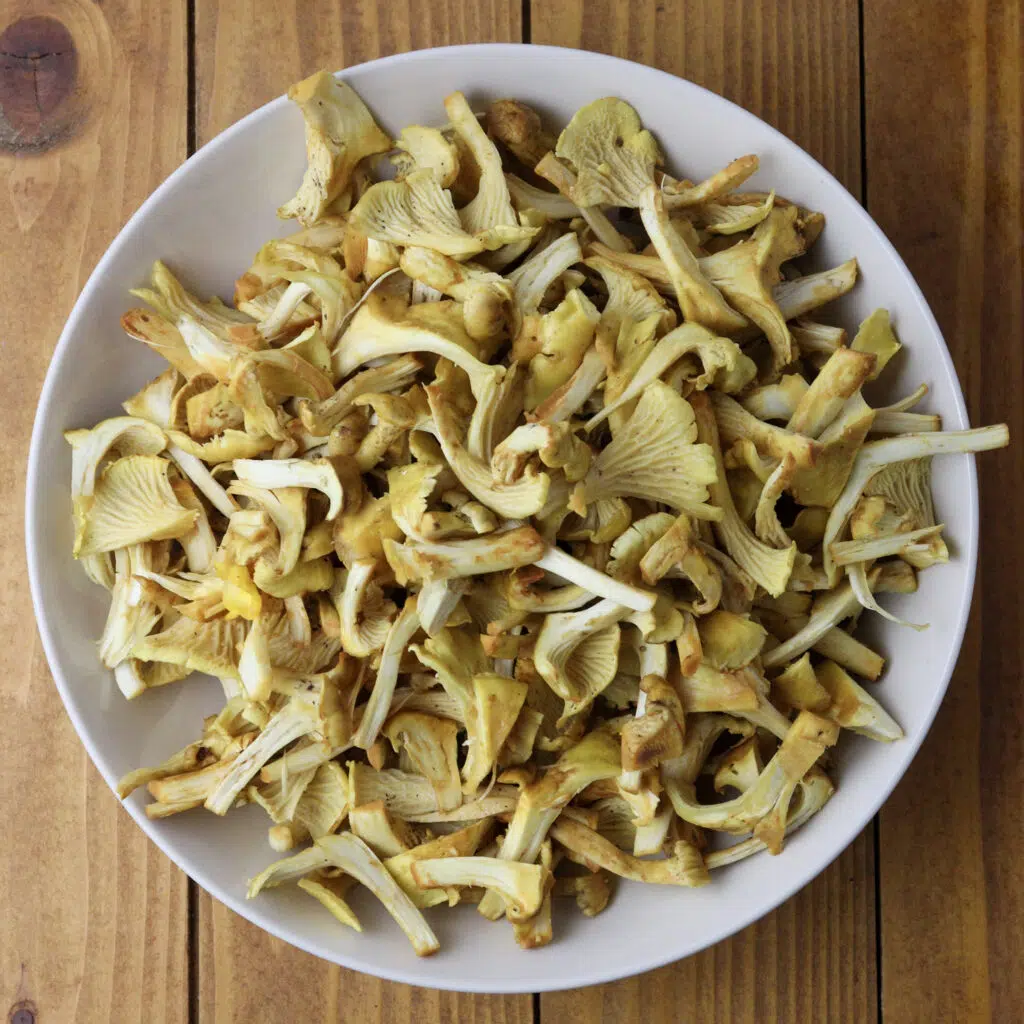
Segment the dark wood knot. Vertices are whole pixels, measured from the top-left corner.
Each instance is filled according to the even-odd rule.
[[[37,1010],[35,1004],[28,1000],[22,1000],[12,1006],[8,1018],[8,1024],[36,1024],[37,1018]]]
[[[80,114],[68,100],[75,91],[78,75],[78,54],[72,37],[65,25],[53,17],[33,16],[21,19],[9,25],[0,36],[0,147],[15,152],[39,152],[50,148],[69,137],[80,122]]]

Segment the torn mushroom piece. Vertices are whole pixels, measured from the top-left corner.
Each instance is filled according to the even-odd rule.
[[[352,657],[368,658],[384,646],[396,609],[395,603],[386,598],[375,576],[380,576],[380,567],[374,559],[358,560],[348,569],[336,574],[330,595],[337,612],[339,636],[343,650]]]
[[[508,232],[485,230],[476,235],[465,230],[448,191],[444,190],[430,168],[416,169],[401,181],[383,181],[373,184],[360,199],[350,214],[350,223],[368,238],[397,245],[417,245],[449,256],[466,258],[491,249],[496,249],[512,240]],[[522,237],[523,231],[534,232],[516,225],[513,237]]]
[[[401,819],[390,814],[383,800],[376,800],[371,802],[353,806],[349,813],[349,828],[352,833],[368,845],[378,857],[392,857],[408,851],[417,844],[411,828]]]
[[[501,156],[481,125],[462,93],[456,92],[445,98],[445,108],[454,129],[462,143],[471,154],[478,174],[476,195],[459,210],[459,218],[466,230],[481,238],[500,241],[511,248],[511,243],[528,242],[537,232],[537,228],[521,225],[511,201],[503,170]],[[503,265],[521,253],[499,250],[497,264]]]
[[[666,578],[686,580],[695,589],[696,597],[692,602],[693,612],[703,615],[713,611],[721,600],[723,586],[721,571],[700,545],[698,528],[688,516],[681,515],[654,541],[640,559],[639,567],[644,583],[653,585]],[[683,593],[684,600],[691,595]]]
[[[708,489],[717,479],[713,453],[706,443],[697,443],[697,428],[690,403],[660,381],[655,381],[644,393],[631,417],[606,447],[597,454],[586,477],[577,487],[573,502],[583,508],[597,499],[621,496],[643,498],[668,504],[677,510],[702,519],[718,519],[721,510],[708,503]]]
[[[329,502],[326,518],[331,521],[341,512],[343,498],[341,484],[334,466],[328,460],[316,460],[312,461],[296,459],[264,460],[234,459],[233,469],[238,479],[247,484],[268,489],[293,487],[319,490],[326,496]]]
[[[792,338],[785,318],[771,290],[781,281],[780,264],[803,253],[807,248],[796,206],[775,207],[754,230],[750,238],[704,259],[700,265],[700,271],[725,297],[732,306],[760,328],[767,338],[772,351],[772,365],[775,372],[791,363],[794,356]]]
[[[454,474],[467,491],[485,506],[510,519],[524,519],[539,512],[544,506],[550,486],[550,477],[544,473],[525,474],[512,484],[501,486],[494,479],[489,465],[470,454],[462,438],[453,412],[442,389],[436,386],[429,386],[426,390],[434,423],[443,452]]]
[[[459,707],[467,734],[467,755],[462,767],[463,791],[467,796],[475,792],[480,784],[492,770],[503,746],[515,727],[526,699],[528,684],[489,671],[491,661],[485,656],[478,634],[474,636],[467,630],[445,629],[412,650],[426,667],[436,672],[440,683]]]
[[[459,263],[453,259],[430,249],[410,246],[403,250],[400,259],[400,267],[407,276],[430,286],[463,303],[463,316],[467,334],[475,340],[488,343],[497,341],[506,325],[514,292],[512,285],[498,274],[468,263]]]
[[[675,843],[669,856],[661,860],[643,860],[625,853],[598,833],[577,822],[566,819],[557,821],[551,828],[551,836],[568,851],[570,857],[592,870],[604,869],[623,878],[655,884],[695,887],[707,884],[710,878],[701,854],[692,844],[682,841]]]
[[[415,595],[408,597],[404,606],[390,627],[380,655],[380,661],[372,691],[363,712],[362,718],[352,738],[352,744],[368,750],[376,740],[381,727],[387,717],[397,682],[403,653],[419,627],[419,620],[417,608],[417,599]]]
[[[546,682],[566,703],[564,715],[569,716],[585,709],[613,679],[617,670],[620,633],[617,623],[629,615],[630,608],[605,599],[582,611],[546,615],[534,651],[534,665]]]
[[[540,778],[522,790],[511,822],[497,854],[499,859],[532,863],[536,861],[544,838],[563,808],[584,788],[594,782],[617,776],[621,770],[619,746],[607,732],[595,730],[561,756]],[[500,895],[489,893],[480,904],[480,914],[495,920],[504,913],[504,905]]]
[[[479,394],[486,381],[503,376],[504,368],[483,363],[473,355],[474,346],[455,310],[450,314],[443,308],[437,310],[438,314],[425,323],[422,317],[402,317],[403,310],[392,298],[373,294],[357,311],[345,333],[345,343],[336,354],[335,367],[338,374],[344,377],[361,365],[381,357],[418,352],[426,352],[449,359],[468,374],[475,393]]]
[[[542,537],[531,527],[524,526],[508,531],[491,533],[476,539],[438,543],[408,539],[403,545],[390,540],[384,540],[384,553],[397,579],[403,586],[411,581],[429,582],[437,580],[494,573],[535,563],[543,554],[547,546]]]
[[[545,467],[562,470],[568,482],[574,483],[583,478],[590,466],[592,453],[588,445],[574,435],[572,425],[566,422],[556,423],[539,422],[522,424],[495,448],[491,461],[492,474],[500,484],[509,485],[522,477],[532,456],[536,455]]]
[[[641,192],[639,205],[642,221],[672,285],[684,319],[698,323],[712,331],[724,333],[734,332],[744,328],[747,322],[746,318],[728,303],[720,290],[706,277],[700,264],[667,212],[663,195],[652,183]],[[755,309],[755,302],[747,302],[748,308]],[[789,337],[782,320],[782,331]],[[744,294],[737,287],[736,294]],[[766,316],[764,320],[767,325],[770,319]],[[720,278],[726,276],[720,270]]]
[[[625,773],[642,772],[656,767],[664,760],[670,760],[681,755],[685,721],[683,705],[676,690],[666,682],[664,675],[649,674],[641,677],[640,690],[644,697],[642,714],[640,702],[637,708],[637,716],[623,725],[621,735],[622,764]]]
[[[533,326],[528,343],[522,343],[516,357],[528,362],[525,389],[525,403],[527,410],[535,409],[572,378],[581,365],[584,356],[593,340],[601,316],[590,299],[577,288],[573,288],[555,309],[541,317]]]
[[[725,392],[740,391],[756,376],[756,366],[731,340],[717,336],[696,324],[683,324],[659,340],[628,384],[611,403],[606,403],[602,411],[588,421],[585,428],[590,431],[619,407],[639,397],[651,384],[669,371],[680,360],[691,355],[700,360],[703,371],[693,379],[693,387],[699,391],[713,385]]]
[[[784,834],[787,836],[804,824],[826,804],[834,792],[834,786],[830,779],[820,768],[814,767],[800,781],[788,808]],[[729,865],[768,848],[764,839],[752,836],[726,847],[705,853],[705,862],[709,871]]]
[[[481,886],[499,894],[504,902],[505,912],[510,921],[521,922],[533,917],[539,910],[545,894],[547,872],[540,864],[529,864],[486,857],[456,857],[414,861],[410,867],[415,884],[426,889],[451,886]]]
[[[838,733],[838,725],[804,710],[794,721],[777,751],[761,773],[755,783],[739,796],[723,803],[704,805],[696,803],[693,787],[672,776],[664,778],[665,790],[677,814],[682,819],[700,827],[709,827],[736,834],[751,832],[765,842],[770,852],[777,854],[781,851],[786,813],[792,796],[803,777],[827,748],[835,743]],[[782,814],[781,823],[776,820],[780,808]]]
[[[352,833],[324,837],[316,841],[318,846],[329,862],[354,878],[373,892],[406,934],[418,956],[429,956],[440,948],[439,942],[426,920],[370,848]]]
[[[640,192],[654,181],[654,168],[663,159],[656,141],[650,132],[642,128],[639,116],[631,106],[620,99],[610,97],[595,101],[577,111],[558,139],[555,155],[569,163],[577,174],[570,196],[579,206],[597,206],[601,204],[637,207]]]
[[[663,190],[672,209],[694,207],[703,205],[726,196],[742,184],[758,170],[759,162],[757,155],[749,154],[733,160],[723,168],[698,184],[681,181],[671,181],[667,179],[663,182]]]
[[[396,141],[396,150],[388,157],[397,169],[396,179],[402,180],[415,170],[430,170],[444,188],[450,188],[458,179],[460,168],[460,157],[458,148],[446,133],[439,129],[415,125],[405,126]]]
[[[713,526],[726,549],[739,566],[771,594],[778,595],[785,590],[792,572],[797,549],[795,543],[784,549],[773,548],[755,536],[738,516],[726,479],[719,442],[718,425],[710,402],[705,395],[695,395],[691,401],[696,417],[698,436],[711,451],[717,464],[717,470],[710,488],[710,497],[722,515]]]
[[[846,348],[838,348],[821,369],[813,382],[799,398],[787,423],[788,430],[814,438],[820,437],[823,431],[837,416],[845,403],[873,374],[877,360],[873,354]]]
[[[837,575],[831,554],[831,545],[839,539],[853,509],[871,478],[886,466],[912,459],[948,453],[985,451],[1007,446],[1009,438],[1005,424],[971,430],[904,435],[865,444],[856,457],[850,474],[829,515],[823,540],[823,561],[830,583],[834,583]]]
[[[456,722],[417,712],[401,711],[388,720],[384,731],[396,751],[404,751],[420,774],[427,778],[434,787],[439,811],[451,811],[462,803],[462,789],[457,760],[457,734],[460,728]]]
[[[170,482],[171,462],[154,455],[130,455],[115,460],[104,470],[91,495],[80,498],[78,526],[74,549],[75,556],[80,558],[99,554],[141,542],[182,537],[192,530],[198,517],[197,511],[181,506]]]
[[[902,738],[904,734],[902,729],[871,695],[858,684],[840,667],[830,660],[826,660],[815,669],[816,680],[828,694],[832,704],[824,713],[838,724],[875,740],[891,742]]]
[[[609,217],[600,206],[585,206],[578,206],[580,215],[590,232],[611,252],[629,253],[632,248],[630,241],[620,233]],[[555,186],[561,194],[576,205],[572,197],[576,183],[576,176],[567,164],[556,156],[554,152],[547,152],[533,168],[535,173]]]
[[[297,218],[308,227],[319,220],[328,205],[347,189],[356,166],[364,157],[387,151],[391,145],[390,139],[380,129],[356,92],[344,81],[328,73],[321,71],[291,87],[287,96],[301,108],[305,121],[308,167],[297,195],[277,212],[283,218]]]

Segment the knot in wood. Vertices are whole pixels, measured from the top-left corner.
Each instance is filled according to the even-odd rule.
[[[36,1024],[37,1016],[36,1006],[28,1000],[21,1000],[12,1006],[8,1016],[8,1024]]]
[[[59,20],[45,16],[34,16],[21,19],[9,25],[0,36],[0,147],[15,152],[37,152],[50,148],[72,133],[77,120],[67,108],[71,105],[66,102],[74,92],[78,76],[78,54],[70,32]]]

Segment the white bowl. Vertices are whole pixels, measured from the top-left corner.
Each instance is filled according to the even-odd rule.
[[[934,493],[955,558],[923,574],[920,592],[891,602],[907,618],[932,624],[923,634],[877,622],[872,637],[891,660],[884,678],[873,690],[906,730],[906,739],[888,746],[846,736],[838,760],[836,795],[820,814],[788,841],[781,857],[758,856],[724,870],[699,891],[624,884],[605,913],[590,921],[569,908],[558,912],[555,943],[540,951],[520,952],[506,927],[485,922],[469,907],[431,913],[443,950],[428,960],[417,960],[399,929],[369,897],[358,906],[367,928],[361,936],[337,925],[321,907],[297,890],[278,889],[247,903],[245,880],[275,858],[266,842],[266,819],[259,807],[243,808],[222,819],[198,811],[157,822],[144,817],[142,793],[126,802],[131,815],[168,856],[212,895],[269,932],[337,964],[402,982],[467,991],[524,992],[582,986],[645,971],[708,947],[767,913],[824,869],[866,825],[904,772],[933,719],[957,659],[972,592],[977,538],[977,488],[972,458],[955,456],[935,461]],[[90,583],[71,557],[70,456],[61,431],[120,413],[120,401],[161,370],[160,360],[119,330],[119,315],[135,304],[127,290],[146,281],[152,261],[163,258],[202,293],[231,294],[233,280],[267,238],[291,230],[274,216],[277,205],[293,193],[304,167],[303,129],[299,113],[283,97],[256,111],[211,142],[172,175],[134,215],[97,266],[67,322],[44,384],[32,440],[27,489],[27,548],[33,599],[48,662],[73,722],[97,767],[111,786],[124,771],[160,760],[195,737],[201,718],[223,702],[218,683],[197,678],[126,702],[95,654],[107,607],[107,594]],[[834,178],[792,142],[749,113],[702,88],[659,71],[603,55],[538,46],[496,45],[441,48],[382,59],[342,72],[391,132],[410,122],[442,123],[444,95],[459,88],[474,102],[518,96],[563,123],[582,103],[612,94],[631,102],[660,140],[676,172],[699,179],[742,153],[757,152],[762,166],[754,186],[771,187],[827,215],[828,225],[814,253],[823,266],[857,256],[863,277],[853,292],[828,314],[849,328],[878,306],[889,307],[906,348],[891,375],[903,394],[924,380],[932,388],[928,403],[950,430],[967,427],[966,412],[951,360],[932,315],[905,265],[871,219]]]

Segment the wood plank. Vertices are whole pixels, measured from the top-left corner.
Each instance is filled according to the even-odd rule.
[[[709,0],[532,0],[531,41],[609,53],[675,73],[730,99],[758,115],[805,148],[857,196],[860,188],[859,42],[857,4],[852,0],[756,0],[738,5]]]
[[[6,364],[0,379],[0,596],[0,699],[6,722],[4,767],[0,775],[0,812],[5,838],[0,844],[0,979],[0,1015],[13,1021],[137,1022],[179,1024],[187,1019],[187,880],[139,830],[98,775],[64,712],[34,629],[23,552],[24,462],[39,389],[61,326],[88,274],[131,212],[186,157],[187,71],[185,0],[151,4],[138,0],[110,0],[101,7],[67,0],[8,0],[3,6],[0,70],[0,260],[0,337]]]
[[[828,870],[767,918],[704,952],[661,969],[615,983],[541,996],[541,1020],[562,1024],[616,1024],[621,1021],[643,1021],[647,1024],[678,1024],[681,1020],[733,1024],[790,1024],[797,1021],[874,1022],[877,1018],[877,991],[874,976],[874,890],[869,881],[873,866],[873,838],[868,828]]]
[[[813,154],[857,195],[860,187],[859,66],[857,5],[852,2],[715,4],[696,0],[640,0],[636,2],[532,0],[531,41],[576,46],[640,61],[686,77],[750,109]],[[679,1020],[681,1006],[694,1021],[761,1022],[802,1020],[873,1021],[877,1018],[875,946],[873,830],[869,827],[827,872],[769,917],[706,952],[643,977],[569,993],[542,995],[540,1019],[569,1024],[642,1019],[665,1024]]]
[[[1016,436],[1014,448],[979,459],[983,529],[974,610],[958,668],[936,724],[910,771],[882,813],[880,848],[883,1018],[896,1024],[927,1019],[1018,1020],[1024,1016],[1024,975],[1011,967],[1024,953],[1024,870],[1017,852],[1024,835],[1019,799],[1024,780],[1022,661],[1019,522],[1024,512],[1024,452]],[[1024,38],[1020,5],[1010,0],[888,3],[870,0],[864,5],[868,208],[904,256],[932,305],[952,352],[975,424],[1006,420],[1017,432],[1024,419],[1024,369],[1019,348],[1024,325],[1024,269],[1021,257]]]
[[[521,37],[519,0],[441,0],[413,0],[384,4],[322,0],[267,5],[241,0],[197,0],[196,64],[198,140],[200,144],[254,108],[286,91],[288,85],[321,67],[339,68],[391,53],[430,46],[473,41],[518,41]],[[385,982],[332,966],[272,938],[203,894],[199,894],[199,1021],[220,1024],[258,1020],[263,1024],[291,1024],[296,1018],[296,993],[303,993],[302,1006],[317,1007],[317,1019],[324,1022],[474,1021],[483,1024],[526,1024],[533,1019],[531,997],[477,996],[443,993]],[[259,972],[249,969],[254,962],[261,965]]]
[[[521,5],[519,0],[404,0],[379,4],[366,0],[312,0],[267,4],[252,0],[196,0],[196,70],[197,122],[201,144],[247,113],[283,93],[292,82],[324,66],[336,69],[395,53],[430,47],[472,42],[518,42],[521,38]]]

